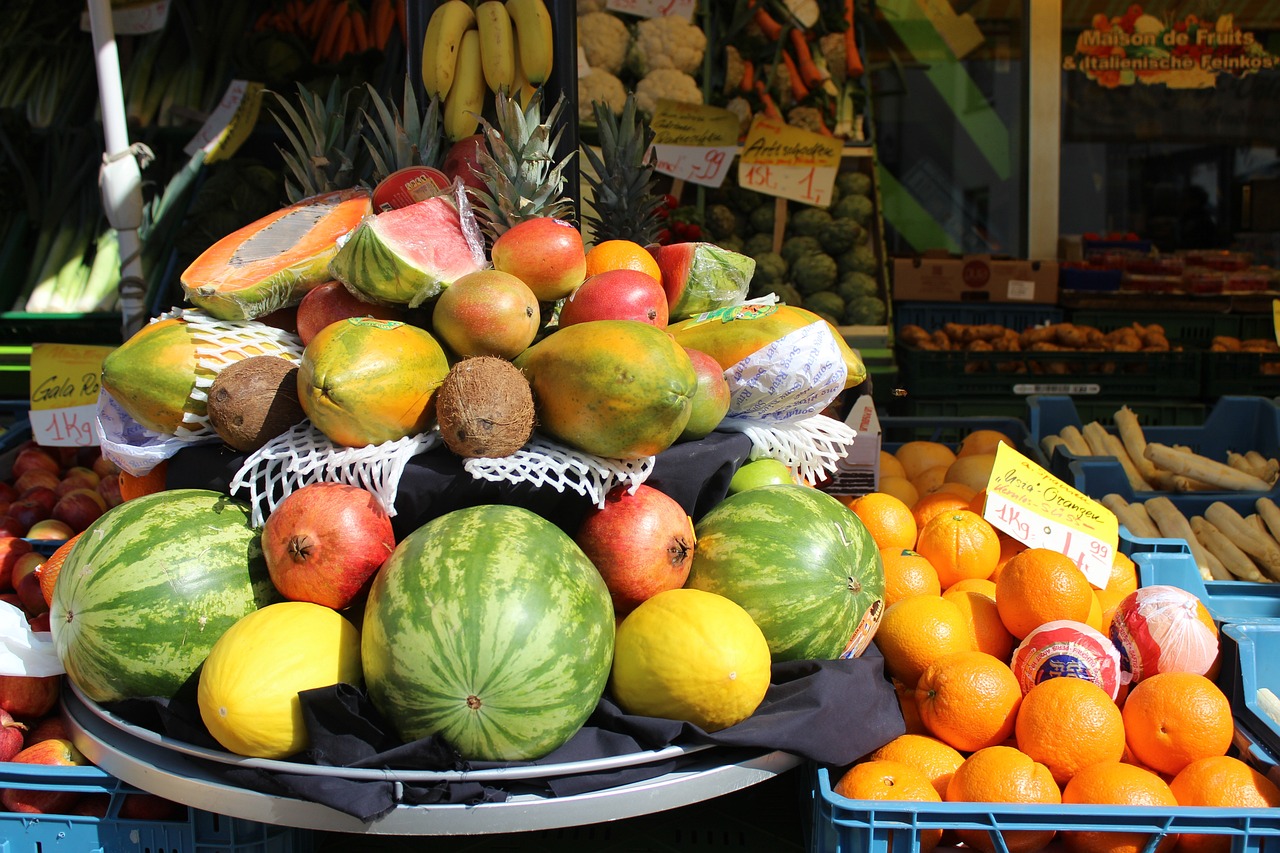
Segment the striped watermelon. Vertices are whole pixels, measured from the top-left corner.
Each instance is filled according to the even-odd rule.
[[[439,734],[468,759],[525,760],[542,757],[567,741],[585,723],[605,689],[612,661],[615,620],[609,593],[596,568],[564,531],[526,509],[499,505],[483,505],[457,510],[431,520],[403,540],[377,574],[367,600],[362,632],[362,659],[368,696],[406,741]]]
[[[716,505],[697,523],[694,559],[685,586],[725,595],[748,611],[765,634],[775,661],[856,657],[870,644],[884,607],[884,578],[881,557],[867,529],[851,510],[826,493],[800,484],[774,484],[737,492]]]
[[[216,640],[241,617],[277,599],[260,547],[260,532],[250,524],[250,506],[216,491],[180,488],[128,500],[108,511],[86,529],[65,561],[54,588],[50,616],[54,646],[71,680],[96,702],[155,696],[171,697],[200,667]]]
[[[329,264],[330,274],[363,299],[382,304],[417,306],[434,297],[463,275],[480,270],[487,265],[482,244],[472,216],[465,222],[451,201],[443,196],[435,196],[404,207],[365,217]]]

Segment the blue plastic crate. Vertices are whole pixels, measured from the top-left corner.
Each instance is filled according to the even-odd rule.
[[[1141,424],[1147,442],[1186,446],[1205,457],[1225,462],[1228,450],[1243,452],[1252,449],[1270,457],[1280,455],[1280,408],[1273,399],[1253,396],[1225,396],[1219,399],[1199,426],[1173,426]],[[1057,447],[1049,458],[1049,471],[1091,497],[1100,498],[1113,492],[1131,503],[1165,495],[1185,514],[1200,515],[1211,503],[1221,500],[1241,512],[1250,511],[1258,497],[1280,498],[1280,487],[1267,492],[1203,491],[1180,493],[1155,491],[1135,492],[1129,483],[1119,462],[1113,457],[1081,457]],[[1066,426],[1082,427],[1084,423],[1070,396],[1039,396],[1028,398],[1028,422],[1032,441],[1039,447],[1043,438],[1057,433]],[[1106,429],[1114,434],[1115,426],[1107,424]]]
[[[1280,722],[1267,714],[1258,701],[1258,691],[1265,687],[1280,696],[1280,622],[1267,620],[1224,624],[1221,629],[1222,673],[1220,680],[1231,703],[1238,727],[1243,726],[1247,735],[1271,755],[1280,755]]]
[[[1275,853],[1280,850],[1280,809],[1237,809],[1194,807],[1141,807],[1129,806],[996,804],[990,803],[861,801],[841,797],[832,790],[831,770],[821,767],[811,770],[814,790],[810,822],[807,828],[807,848],[814,853],[919,853],[921,833],[940,830],[966,829],[990,832],[995,850],[1006,849],[998,833],[1007,830],[1050,830],[1147,833],[1159,836],[1198,833],[1229,836],[1232,853]]]
[[[1131,554],[1138,571],[1139,581],[1142,586],[1167,585],[1178,587],[1197,596],[1215,620],[1222,623],[1231,623],[1271,619],[1280,620],[1280,584],[1231,580],[1203,580],[1196,563],[1189,553],[1136,552]]]
[[[309,853],[314,846],[311,831],[236,819],[189,808],[180,820],[153,820],[122,818],[118,813],[126,795],[139,792],[94,765],[61,767],[0,762],[0,788],[74,792],[87,795],[107,795],[111,798],[104,816],[0,812],[0,848],[7,853],[47,853],[54,850],[81,853]]]

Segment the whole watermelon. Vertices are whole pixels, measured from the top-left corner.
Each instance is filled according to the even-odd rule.
[[[52,594],[50,617],[54,646],[71,680],[94,702],[146,697],[171,697],[197,671],[220,636],[243,616],[277,599],[260,546],[260,533],[251,523],[249,505],[211,490],[183,489],[160,492],[126,501],[107,511],[84,531],[63,564]]]
[[[804,485],[774,484],[737,492],[716,505],[697,523],[694,559],[685,586],[721,594],[742,606],[756,621],[768,641],[774,661],[856,657],[870,644],[884,608],[884,575],[880,555],[869,532],[853,512],[830,495]]]
[[[597,569],[566,533],[528,510],[499,504],[460,509],[433,519],[405,538],[376,575],[367,600],[362,632],[362,659],[368,696],[406,741],[439,734],[468,759],[525,760],[542,757],[567,741],[587,720],[605,689],[613,654],[615,620],[609,593]]]

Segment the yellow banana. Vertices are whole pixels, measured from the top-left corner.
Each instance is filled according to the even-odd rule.
[[[421,70],[425,92],[428,97],[435,96],[442,100],[447,96],[454,80],[460,45],[464,33],[475,28],[476,22],[474,11],[465,0],[446,0],[435,9],[429,19],[424,38]]]
[[[520,61],[528,81],[536,86],[546,82],[550,75],[553,66],[554,44],[551,18],[545,0],[506,0],[505,5],[519,36]]]
[[[513,30],[513,53],[515,58],[514,69],[514,78],[509,95],[517,101],[522,108],[526,108],[536,89],[535,86],[529,81],[520,58],[519,39],[518,32]]]
[[[480,36],[476,29],[469,29],[462,35],[458,52],[455,77],[444,104],[443,123],[446,134],[451,141],[457,141],[473,134],[477,131],[487,92],[482,66]]]
[[[490,89],[495,92],[504,89],[510,92],[515,78],[515,64],[514,31],[510,17],[501,0],[484,0],[475,9],[480,40],[481,58],[485,81]]]

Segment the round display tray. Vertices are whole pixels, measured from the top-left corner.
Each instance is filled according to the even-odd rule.
[[[700,802],[754,785],[797,766],[801,759],[788,753],[762,750],[748,755],[720,748],[682,749],[678,770],[633,784],[566,797],[515,794],[499,803],[400,806],[370,823],[318,803],[233,786],[211,774],[194,751],[212,752],[179,743],[114,718],[72,689],[63,692],[62,707],[76,745],[95,765],[127,783],[199,809],[257,822],[335,832],[405,835],[443,835],[499,833],[559,828],[638,816]],[[600,761],[648,762],[678,754],[657,750],[633,756],[621,756]],[[410,782],[409,771],[369,771],[379,779]],[[563,766],[559,772],[585,771],[585,763]],[[478,774],[504,771],[475,771],[464,776],[471,782]],[[296,772],[302,765],[278,761]],[[527,772],[531,768],[508,768]]]

